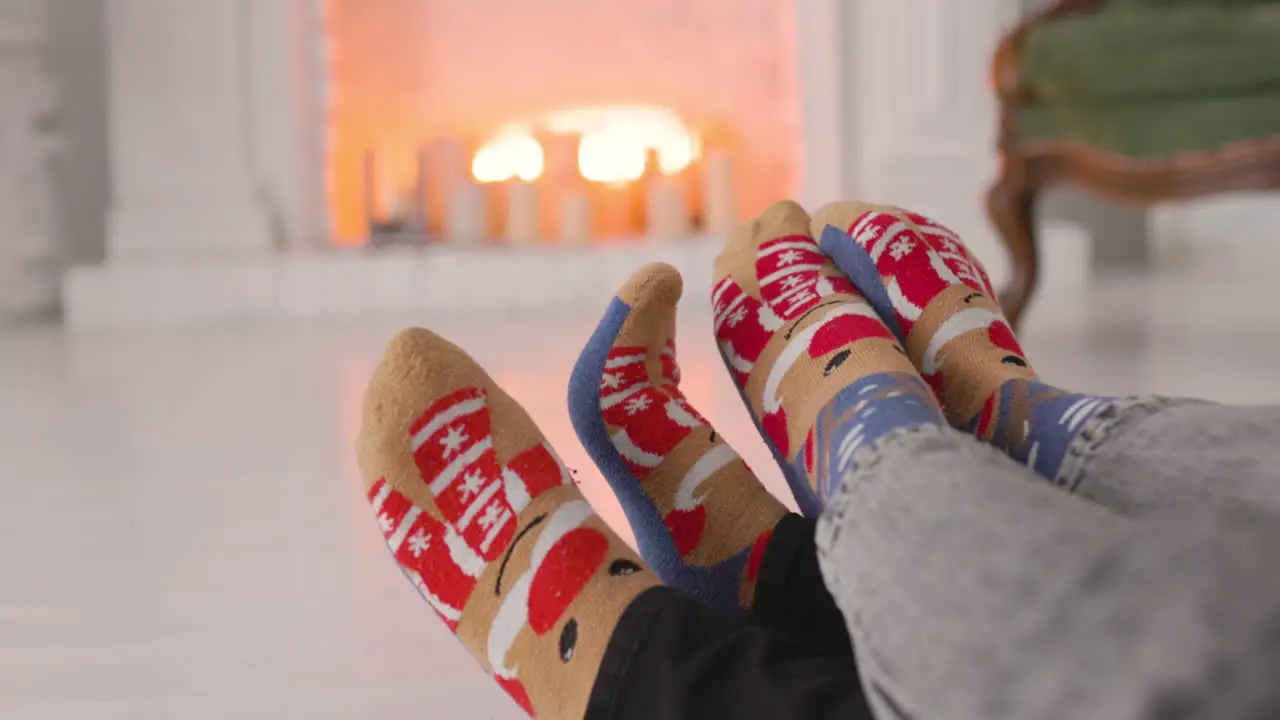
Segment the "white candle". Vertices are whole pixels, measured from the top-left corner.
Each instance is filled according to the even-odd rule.
[[[592,235],[592,217],[590,200],[587,194],[583,192],[575,192],[563,196],[560,221],[562,242],[566,244],[586,244],[590,242]]]
[[[704,194],[706,225],[706,230],[710,235],[726,236],[732,232],[739,223],[736,190],[732,158],[727,153],[715,152],[707,155],[705,163],[705,183]]]
[[[448,240],[462,244],[477,244],[484,241],[487,235],[488,215],[486,188],[474,182],[465,181],[457,184],[451,189],[445,235]]]
[[[539,218],[537,188],[535,184],[516,179],[506,183],[507,197],[506,238],[513,244],[532,244],[537,242],[539,237]]]
[[[405,220],[406,208],[405,196],[392,184],[385,184],[381,193],[379,220],[386,222]]]
[[[646,231],[649,236],[662,239],[679,238],[687,235],[689,215],[687,198],[682,186],[668,178],[656,178],[649,186],[646,201]]]
[[[450,223],[451,199],[455,187],[472,181],[470,170],[470,152],[460,143],[449,140],[439,140],[431,144],[428,154],[428,161],[426,178],[426,218],[433,229],[442,229]]]

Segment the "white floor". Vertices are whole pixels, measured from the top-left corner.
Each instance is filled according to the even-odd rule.
[[[0,717],[18,719],[433,718],[516,718],[520,715],[472,664],[392,566],[364,507],[350,449],[362,386],[384,342],[403,323],[385,319],[364,322],[247,326],[111,335],[70,335],[53,328],[0,331],[0,350]],[[1175,278],[1104,283],[1089,293],[1058,291],[1043,299],[1025,336],[1028,353],[1044,377],[1063,386],[1105,393],[1155,392],[1198,395],[1230,402],[1279,402],[1280,313],[1271,283],[1219,274],[1218,279]],[[458,322],[435,328],[470,350],[531,412],[571,466],[589,470],[564,409],[564,379],[593,321],[580,318],[498,323]],[[688,393],[760,469],[769,465],[706,337],[706,309],[693,301],[683,320],[681,355]],[[618,518],[597,478],[587,487],[608,517]]]

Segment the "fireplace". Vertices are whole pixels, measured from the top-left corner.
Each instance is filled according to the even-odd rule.
[[[687,234],[703,230],[717,235],[776,198],[792,194],[800,169],[800,106],[794,68],[793,3],[786,0],[637,0],[624,4],[589,0],[325,0],[323,25],[327,111],[323,162],[329,225],[337,244],[362,245],[380,230],[415,228],[409,240],[432,239],[603,243],[617,238]]]
[[[62,288],[67,321],[72,327],[127,327],[249,317],[292,317],[350,313],[408,313],[420,324],[441,317],[561,313],[603,307],[632,270],[650,261],[672,262],[696,288],[707,281],[719,242],[661,242],[680,233],[650,228],[681,225],[681,215],[656,209],[682,207],[684,233],[709,224],[713,205],[736,205],[735,219],[747,218],[777,197],[794,196],[811,208],[837,198],[855,197],[915,207],[950,225],[997,264],[1002,258],[977,201],[990,177],[995,108],[984,82],[990,52],[1012,14],[1006,0],[902,0],[891,3],[850,3],[845,0],[639,0],[613,4],[590,0],[188,0],[114,0],[106,4],[113,193],[106,262],[69,272]],[[510,242],[477,249],[441,241],[405,250],[365,252],[369,222],[392,230],[419,223],[416,244],[435,235],[459,201],[444,197],[444,176],[499,215],[480,219],[485,232]],[[589,229],[566,233],[563,221],[587,195]],[[711,169],[729,176],[733,203],[709,197]],[[619,242],[597,219],[608,220],[651,242]],[[500,228],[514,214],[538,229],[532,236]],[[689,291],[682,307],[708,302],[705,292]]]

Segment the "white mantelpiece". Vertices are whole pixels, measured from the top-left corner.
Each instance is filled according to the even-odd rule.
[[[314,230],[314,209],[304,177],[308,168],[306,87],[299,72],[306,69],[298,46],[306,24],[293,14],[308,4],[300,0],[113,0],[107,5],[108,65],[114,201],[109,221],[108,263],[190,256],[264,255]]]
[[[134,263],[77,272],[65,287],[67,326],[77,330],[123,330],[250,319],[283,320],[387,314],[430,325],[445,318],[559,315],[598,316],[624,281],[637,269],[659,260],[674,265],[686,280],[686,304],[706,304],[714,260],[724,244],[720,238],[695,237],[600,244],[505,248],[440,245],[425,249],[370,251],[315,251],[229,259],[217,263],[184,261]]]
[[[47,29],[45,9],[37,0],[0,0],[0,321],[52,311],[56,304],[60,264],[49,161],[58,146],[50,127],[56,104],[56,89],[39,61]]]
[[[276,271],[284,257],[297,256],[301,264],[329,244],[323,199],[324,65],[317,60],[322,3],[315,0],[111,0],[105,5],[112,189],[105,263],[68,271],[62,287],[63,310],[69,327],[127,327],[268,315],[284,273]]]

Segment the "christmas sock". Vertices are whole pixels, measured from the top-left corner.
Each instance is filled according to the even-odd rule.
[[[395,337],[373,375],[365,397],[357,454],[368,497],[393,556],[416,589],[486,670],[529,713],[538,717],[582,717],[608,641],[619,618],[637,594],[657,584],[657,579],[585,502],[562,463],[524,411],[460,349],[426,330],[410,329]]]
[[[688,402],[680,391],[674,341],[677,305],[682,292],[682,280],[675,268],[657,263],[640,270],[620,289],[577,362],[570,380],[569,410],[580,440],[616,493],[636,535],[641,554],[667,586],[679,588],[705,604],[729,614],[740,614],[751,606],[757,574],[772,530],[787,511],[762,485],[739,456]]]
[[[1110,404],[1114,399],[1064,391],[1039,382],[1002,313],[997,296],[983,267],[955,233],[926,217],[897,208],[842,201],[824,207],[813,217],[812,232],[820,234],[822,249],[856,285],[905,344],[910,358],[933,390],[950,423],[996,445],[1043,476],[1056,482],[1071,442],[1081,433],[1088,419]]]
[[[714,328],[721,353],[754,418],[782,466],[803,514],[815,518],[851,464],[858,449],[899,428],[941,424],[940,410],[893,335],[850,282],[832,264],[809,234],[809,218],[797,204],[786,202],[773,205],[756,220],[734,233],[717,260],[713,290]]]

